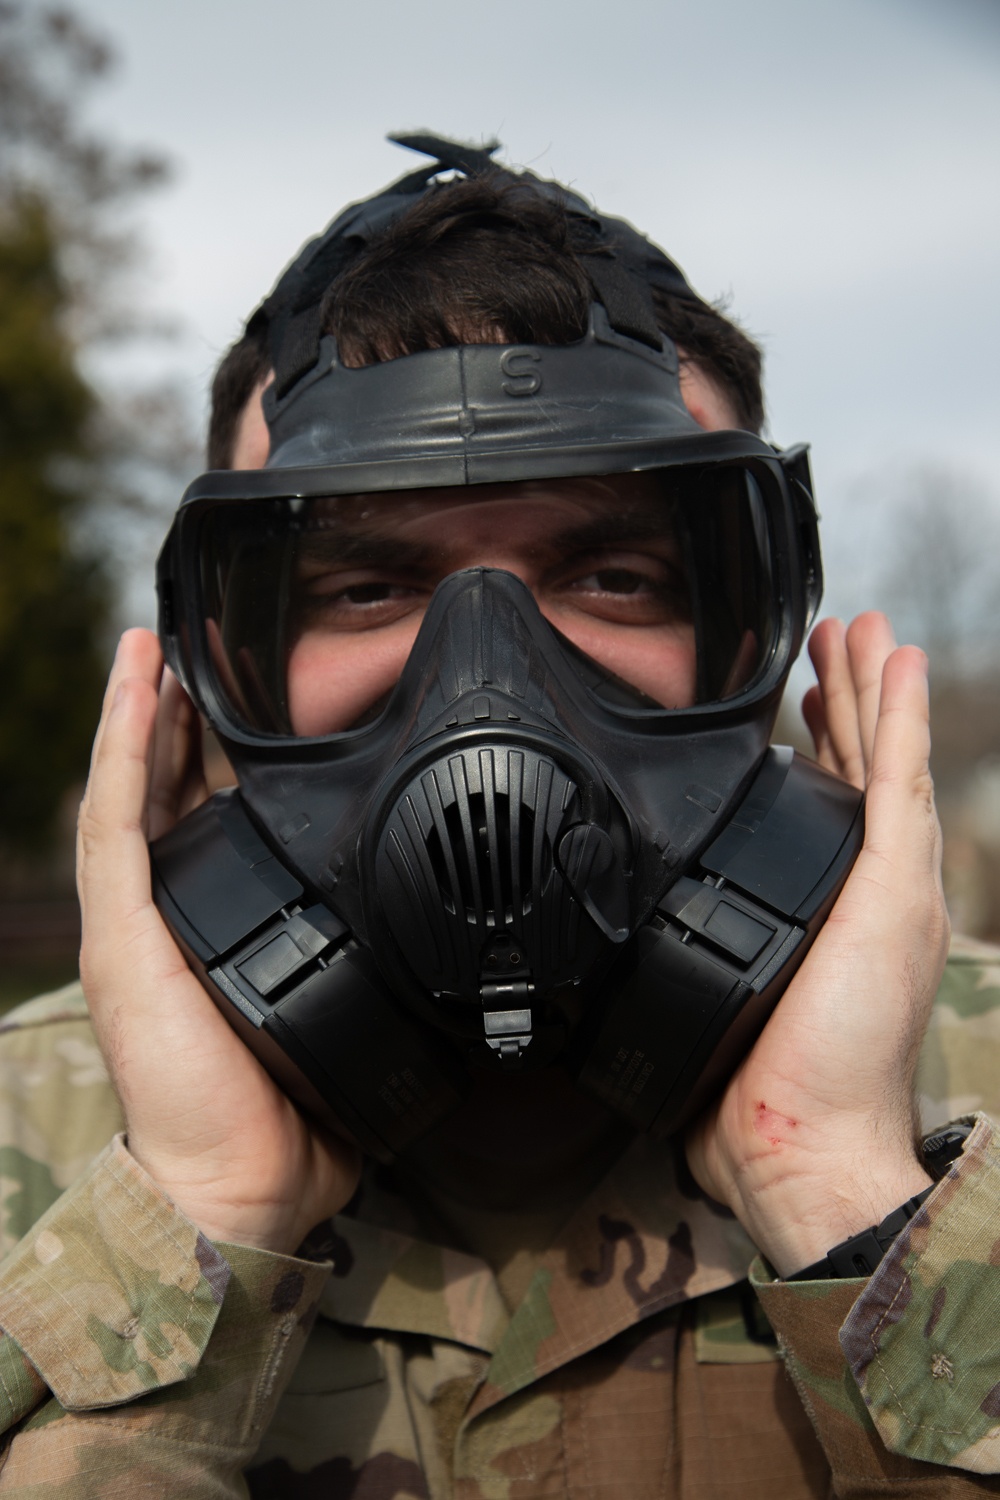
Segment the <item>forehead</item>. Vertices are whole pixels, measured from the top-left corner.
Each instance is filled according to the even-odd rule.
[[[612,528],[633,525],[641,516],[662,514],[665,505],[664,486],[660,476],[648,473],[566,479],[532,480],[513,483],[336,496],[310,503],[306,529],[401,535],[417,532],[439,534],[443,543],[457,532],[495,534],[514,527],[518,536],[559,531],[596,521]]]

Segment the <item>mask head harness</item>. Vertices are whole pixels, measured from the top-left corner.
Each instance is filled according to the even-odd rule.
[[[157,903],[219,1006],[296,1099],[388,1159],[450,1111],[477,1065],[510,1068],[562,1061],[585,1086],[641,1129],[672,1130],[712,1093],[760,1029],[845,879],[861,836],[858,794],[767,742],[785,679],[820,597],[820,556],[805,449],[782,454],[750,432],[704,432],[683,406],[675,346],[658,330],[650,287],[698,302],[677,266],[623,221],[605,218],[559,185],[508,173],[513,182],[559,201],[594,291],[585,336],[570,345],[457,345],[350,369],[320,325],[320,306],[330,282],[446,171],[469,177],[500,170],[483,150],[419,135],[393,138],[433,161],[341,215],[299,255],[247,326],[268,339],[276,377],[263,398],[272,446],[264,470],[206,473],[186,493],[159,560],[160,631],[169,663],[218,734],[238,774],[239,791],[218,794],[152,848]],[[314,618],[301,598],[371,521],[433,489],[476,496],[476,485],[615,484],[614,533],[654,539],[649,554],[684,576],[671,620],[695,659],[679,707],[656,702],[582,653],[544,619],[527,586],[508,573],[472,566],[439,582],[398,683],[365,721],[329,732],[296,734],[292,661]],[[627,500],[637,476],[653,489]]]
[[[580,197],[557,183],[540,179],[530,172],[514,174],[493,161],[499,142],[478,148],[423,134],[389,136],[394,143],[431,157],[430,163],[400,178],[376,196],[346,208],[322,234],[307,244],[279,279],[274,289],[248,320],[246,332],[266,337],[275,374],[274,393],[279,402],[316,366],[320,356],[320,312],[326,290],[370,242],[412,207],[444,172],[463,177],[501,177],[550,198],[566,210],[571,247],[584,257],[596,296],[604,308],[613,330],[658,352],[663,343],[650,294],[651,285],[693,304],[704,305],[674,262],[622,220],[599,215]]]

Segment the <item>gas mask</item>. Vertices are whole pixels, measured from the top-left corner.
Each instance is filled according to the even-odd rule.
[[[861,846],[861,794],[769,740],[785,679],[820,597],[819,546],[805,449],[781,453],[749,432],[702,432],[681,401],[676,349],[656,328],[647,289],[656,279],[695,298],[675,266],[625,225],[601,218],[554,184],[535,184],[580,220],[596,269],[587,335],[571,345],[467,345],[432,350],[357,369],[343,366],[334,338],[321,336],[317,290],[442,170],[483,170],[476,152],[420,138],[435,164],[344,215],[299,258],[264,306],[277,378],[264,397],[272,447],[264,470],[206,473],[186,493],[159,561],[160,632],[167,660],[220,738],[239,777],[151,847],[154,894],[161,913],[219,1008],[301,1107],[389,1161],[455,1108],[483,1068],[506,1071],[557,1064],[637,1129],[663,1134],[680,1128],[720,1087],[753,1042],[823,922]],[[421,621],[397,671],[384,647],[411,617]]]

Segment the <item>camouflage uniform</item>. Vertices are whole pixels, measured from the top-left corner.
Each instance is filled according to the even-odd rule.
[[[0,1425],[9,1432],[0,1491],[24,1497],[153,1496],[390,1500],[390,1496],[498,1500],[553,1496],[709,1497],[731,1488],[743,1497],[914,1494],[954,1497],[1000,1491],[1000,1328],[1000,1147],[986,1118],[977,1123],[963,1154],[869,1282],[779,1283],[755,1253],[733,1218],[698,1194],[673,1144],[637,1139],[538,1260],[526,1296],[510,1313],[492,1271],[477,1257],[422,1239],[387,1173],[369,1173],[355,1211],[322,1227],[300,1259],[205,1241],[112,1138],[122,1123],[76,987],[21,1007],[0,1034],[0,1199],[7,1256],[0,1273]],[[926,1126],[1000,1104],[1000,961],[994,950],[957,945],[942,986],[922,1058],[920,1084]]]

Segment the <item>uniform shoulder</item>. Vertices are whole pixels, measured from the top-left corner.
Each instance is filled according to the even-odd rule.
[[[11,1247],[76,1178],[122,1126],[121,1108],[111,1085],[92,1030],[84,996],[78,983],[23,1003],[0,1020],[0,1253]]]
[[[993,1011],[1000,1012],[1000,946],[956,934],[952,940],[948,958],[936,1001],[937,1006],[947,1006],[961,1016],[981,1016]]]
[[[1000,1121],[1000,950],[994,945],[958,936],[953,940],[924,1040],[918,1071],[918,1089],[924,1130],[930,1130],[966,1114],[982,1109]]]
[[[18,1005],[0,1019],[0,1038],[8,1033],[25,1031],[58,1023],[78,1021],[89,1024],[89,1016],[86,1002],[79,980],[73,982],[56,990],[40,995]]]

